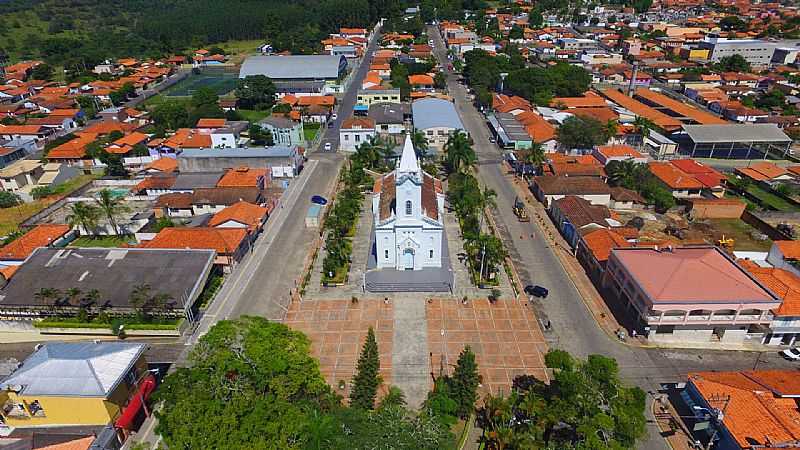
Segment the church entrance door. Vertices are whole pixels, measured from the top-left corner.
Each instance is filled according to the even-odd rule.
[[[406,248],[403,253],[403,260],[402,258],[404,270],[414,270],[414,249]]]

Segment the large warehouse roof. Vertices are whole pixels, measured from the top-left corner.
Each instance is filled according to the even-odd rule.
[[[306,79],[337,79],[346,62],[344,56],[318,55],[258,55],[249,57],[243,62],[239,75],[240,79],[251,75],[264,75],[275,80]]]
[[[433,128],[447,128],[460,130],[464,130],[463,126],[453,103],[447,100],[436,98],[425,98],[413,102],[412,107],[413,123],[415,128],[422,130]]]
[[[697,144],[703,144],[741,142],[786,143],[791,142],[791,138],[774,124],[725,124],[723,125],[684,125],[683,128],[691,140]]]

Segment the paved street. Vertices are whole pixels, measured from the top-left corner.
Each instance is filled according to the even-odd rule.
[[[647,391],[657,391],[661,383],[683,381],[687,372],[702,370],[732,370],[753,369],[759,353],[728,351],[645,349],[624,345],[611,338],[597,326],[574,285],[550,247],[535,221],[524,223],[516,221],[512,210],[516,193],[499,161],[501,156],[499,148],[489,142],[489,133],[483,117],[466,98],[466,88],[458,83],[453,73],[448,73],[448,88],[455,101],[465,127],[474,141],[474,147],[479,160],[478,171],[480,181],[497,192],[497,209],[495,217],[500,229],[506,229],[507,233],[503,238],[524,283],[536,283],[548,288],[551,294],[543,301],[537,299],[532,302],[541,323],[550,320],[553,329],[544,335],[552,347],[563,349],[583,358],[590,354],[601,354],[616,358],[623,378]],[[759,368],[793,367],[778,356],[776,351],[760,355]],[[642,449],[663,449],[667,447],[654,424],[649,424],[649,440],[642,444]],[[447,59],[440,34],[431,26],[428,34],[434,37],[437,57],[446,69]]]

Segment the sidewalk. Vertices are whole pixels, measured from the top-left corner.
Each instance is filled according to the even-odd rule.
[[[544,206],[534,198],[527,186],[521,179],[513,178],[512,183],[519,196],[530,207],[532,220],[536,224],[564,268],[596,322],[610,337],[617,339],[616,333],[621,327],[598,292],[581,265],[573,255],[568,245],[550,219]],[[638,341],[636,343],[626,342],[630,345],[642,346]]]

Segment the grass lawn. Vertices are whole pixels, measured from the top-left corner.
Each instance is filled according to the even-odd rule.
[[[751,185],[747,188],[747,192],[754,196],[765,205],[772,207],[780,211],[793,212],[800,211],[800,208],[798,208],[784,199],[756,185]]]
[[[714,219],[709,221],[718,232],[726,238],[730,238],[734,239],[734,248],[738,251],[769,251],[773,242],[768,239],[764,241],[758,241],[752,238],[751,233],[757,230],[740,219]]]
[[[132,236],[126,235],[120,236],[99,236],[95,237],[87,236],[79,237],[70,243],[70,247],[94,247],[111,248],[118,247],[123,244],[131,242],[133,240]]]
[[[10,208],[0,209],[0,235],[6,235],[18,229],[19,224],[48,206],[54,203],[63,195],[67,195],[97,177],[94,175],[81,175],[58,186],[60,193],[58,196],[52,196]]]
[[[243,109],[238,109],[237,111],[240,116],[245,120],[252,122],[250,123],[255,123],[271,115],[271,111],[266,110],[264,111],[249,110]]]
[[[304,139],[308,142],[312,142],[316,137],[318,133],[320,128],[320,124],[316,123],[303,123],[304,133]]]

